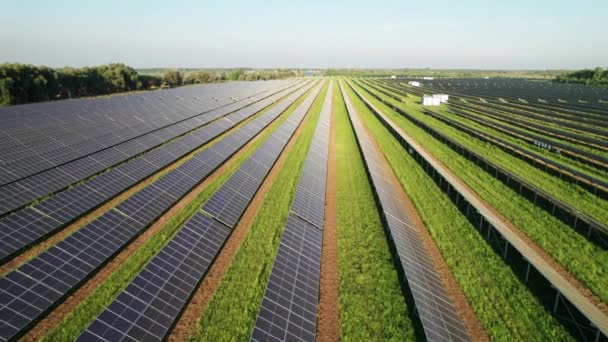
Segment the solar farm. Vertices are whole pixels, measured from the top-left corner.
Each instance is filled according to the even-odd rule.
[[[123,94],[0,107],[0,340],[91,341],[414,341],[608,341],[608,88],[507,78],[335,77],[229,82]],[[424,96],[441,93],[440,105],[422,106]]]

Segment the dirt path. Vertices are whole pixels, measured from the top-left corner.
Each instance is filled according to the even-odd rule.
[[[160,231],[169,220],[183,209],[211,183],[228,170],[228,169],[244,151],[251,146],[259,139],[260,135],[255,137],[206,179],[192,190],[183,198],[163,215],[141,235],[132,242],[125,248],[112,260],[96,274],[48,315],[33,327],[21,340],[28,341],[34,341],[48,333],[62,322],[64,318],[78,306],[82,300],[93,294],[98,287],[107,279],[150,238]],[[234,131],[230,130],[201,147],[162,171],[158,174],[147,179],[118,198],[113,200],[97,210],[86,220],[80,221],[78,227],[70,228],[70,232],[74,231],[91,220],[98,215],[102,213],[102,209],[108,210],[131,194],[149,184],[162,175],[167,170],[176,168],[192,156],[200,152]],[[53,239],[53,243],[57,242]]]
[[[319,314],[317,330],[317,341],[338,341],[340,329],[339,322],[339,284],[338,261],[337,206],[337,187],[335,135],[336,130],[335,125],[335,117],[332,110],[330,122],[330,132],[325,205],[325,220],[324,225],[321,270],[320,285]]]
[[[394,191],[399,197],[407,212],[409,217],[413,219],[413,224],[416,228],[426,249],[431,256],[434,265],[451,299],[469,334],[473,341],[489,341],[489,338],[482,326],[465,296],[463,290],[457,282],[426,227],[419,215],[413,203],[404,190],[385,157],[377,142],[369,131],[366,126],[362,126],[369,137],[377,152],[379,159],[383,161],[385,174],[388,181],[392,183]]]
[[[296,140],[301,133],[304,122],[308,117],[308,112],[306,117],[304,118],[281,154],[265,180],[247,208],[245,212],[222,249],[211,266],[183,313],[168,337],[168,341],[184,341],[189,340],[196,330],[199,319],[204,315],[207,306],[221,282],[236,255],[243,240],[247,234],[253,223],[258,210],[262,206],[267,194],[282,168]]]

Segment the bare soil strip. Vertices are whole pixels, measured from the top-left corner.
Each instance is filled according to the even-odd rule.
[[[200,285],[167,339],[169,341],[184,341],[189,340],[196,330],[199,319],[204,315],[207,306],[221,282],[236,255],[243,240],[247,234],[253,223],[258,210],[262,206],[267,194],[282,168],[291,150],[302,130],[306,117],[298,127],[265,180],[244,213],[238,224],[234,229],[228,240],[209,269]]]
[[[338,341],[340,329],[339,294],[338,251],[337,216],[337,196],[336,192],[337,188],[335,134],[335,125],[334,114],[332,110],[330,122],[330,132],[327,177],[325,209],[325,219],[324,224],[321,269],[319,307],[318,315],[317,336],[317,341]]]
[[[473,341],[489,341],[489,337],[482,327],[467,299],[466,298],[462,289],[450,271],[448,266],[419,215],[413,203],[405,192],[401,184],[394,173],[376,141],[371,134],[368,129],[364,126],[366,132],[378,152],[379,157],[387,166],[386,179],[392,183],[397,194],[400,198],[411,218],[413,218],[413,223],[417,229],[426,249],[432,257],[435,268],[438,272],[459,315],[462,318],[466,328]]]
[[[140,236],[121,251],[118,255],[82,286],[28,332],[21,340],[28,341],[38,340],[57,326],[71,312],[79,305],[82,300],[90,295],[129,258],[153,236],[161,230],[165,224],[175,215],[179,213],[207,187],[221,175],[249,148],[261,137],[261,132],[243,147],[206,179],[192,190],[175,205],[164,214]],[[78,226],[74,227],[69,227],[68,232],[62,232],[62,237],[74,231],[103,213],[102,209],[108,210],[118,203],[138,190],[148,185],[165,173],[175,168],[195,155],[240,127],[239,125],[199,148],[187,156],[171,165],[155,175],[150,177],[132,189],[77,222]],[[53,237],[53,242],[44,242],[47,248],[61,239]]]

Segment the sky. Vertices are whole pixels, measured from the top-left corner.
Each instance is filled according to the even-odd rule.
[[[608,65],[608,0],[518,0],[504,1],[482,0],[320,1],[316,0],[256,1],[197,1],[119,0],[90,1],[53,0],[2,0],[0,15],[0,62],[26,63],[54,67],[71,66],[78,67],[121,62],[137,68],[157,67],[354,68],[545,69],[577,69]]]

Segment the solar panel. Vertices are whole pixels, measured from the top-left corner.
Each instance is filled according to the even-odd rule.
[[[251,338],[254,341],[315,341],[322,241],[322,231],[295,215],[290,213],[283,234],[254,328]]]
[[[113,341],[134,339],[140,341],[160,340],[164,338],[226,239],[230,232],[228,228],[216,221],[197,212],[166,246],[146,266],[131,283],[87,329],[77,340],[79,341],[104,340]]]
[[[321,87],[317,86],[313,93],[304,100],[301,105],[296,108],[290,117],[283,122],[259,148],[255,151],[213,196],[209,200],[202,209],[221,222],[232,228],[235,226],[264,180],[268,173],[299,124],[302,120],[320,91]],[[224,150],[230,148],[231,141],[227,140],[220,148]],[[250,134],[239,137],[244,141],[250,139]],[[269,112],[278,110],[274,107]],[[263,118],[263,122],[271,122]]]
[[[165,93],[183,93],[189,100],[177,99],[169,97],[161,99],[147,98],[138,94],[128,95],[121,98],[114,97],[106,99],[86,99],[20,106],[11,110],[16,112],[13,117],[7,116],[3,121],[14,119],[13,124],[7,127],[6,122],[0,122],[0,130],[11,137],[0,159],[7,161],[5,167],[15,177],[7,177],[5,181],[12,181],[63,163],[107,147],[121,143],[125,140],[135,138],[143,143],[124,144],[122,148],[140,150],[139,146],[145,147],[153,145],[154,135],[148,135],[140,139],[140,135],[147,134],[168,125],[173,125],[189,118],[219,107],[233,105],[233,96],[239,97],[244,104],[251,103],[249,96],[262,94],[270,88],[292,84],[292,82],[276,81],[225,86],[207,86],[165,91]],[[216,98],[221,98],[220,102],[207,96],[203,102],[193,100],[191,96],[202,90]],[[24,112],[35,107],[42,107],[44,116],[29,116]],[[90,106],[77,108],[72,105],[86,103]],[[124,105],[125,100],[133,100],[129,107]],[[228,98],[227,93],[233,95]]]
[[[121,249],[138,234],[185,194],[170,195],[167,190],[157,186],[153,183],[121,203],[114,209],[105,213],[59,243],[12,272],[0,280],[0,339],[10,339],[22,332],[28,325],[42,317],[51,305],[59,302],[89,276]],[[17,282],[10,282],[11,277],[18,277],[21,273],[28,276],[35,281],[29,287]],[[281,112],[269,110],[252,121],[267,121],[269,116],[276,118]],[[180,166],[161,177],[158,181],[174,172],[183,173]],[[286,109],[291,101],[283,100],[277,107]],[[40,307],[34,306],[38,299],[46,305]],[[302,95],[310,86],[295,92]],[[228,157],[216,161],[222,164]],[[215,145],[209,148],[215,149]]]
[[[77,159],[56,167],[0,187],[0,215],[24,205],[38,198],[66,187],[74,182],[102,171],[107,168],[156,146],[169,139],[175,138],[189,130],[199,127],[236,110],[247,108],[246,113],[234,113],[240,119],[233,122],[224,122],[225,127],[216,133],[223,132],[227,128],[244,119],[260,109],[244,107],[252,102],[248,99],[218,107],[203,113],[199,112],[192,119],[196,119],[197,124],[189,126],[183,122],[174,123],[157,131],[150,132],[131,140],[120,143],[112,147],[101,150],[88,151],[91,155],[81,159]],[[287,83],[281,87],[281,93],[292,90],[293,84]],[[3,176],[10,177],[12,173],[9,165],[3,165],[6,172]],[[279,91],[274,88],[260,93],[268,96]],[[109,142],[115,144],[122,138],[112,137]],[[62,164],[55,158],[52,166]],[[31,163],[41,163],[35,156]],[[173,155],[177,144],[171,146]],[[27,160],[20,161],[23,165],[27,165]],[[23,145],[17,145],[21,150],[23,150]],[[78,145],[87,145],[87,142],[83,142]],[[209,139],[213,135],[209,135],[205,138]],[[267,106],[267,101],[262,101]]]
[[[325,201],[325,188],[327,168],[327,156],[329,141],[329,127],[333,95],[333,81],[331,81],[309,149],[288,218],[279,246],[254,327],[251,337],[251,341],[315,341],[319,284]]]
[[[230,228],[214,219],[197,212],[170,241],[145,267],[127,287],[87,329],[78,339],[83,340],[160,340],[164,338],[202,278],[211,262],[222,246],[230,233]],[[241,174],[250,177],[263,177],[259,170],[261,166],[252,158],[250,164],[244,163],[238,170],[243,170]],[[136,208],[116,208],[133,218]],[[155,183],[151,192],[158,191],[163,187]],[[295,117],[302,121],[303,116],[294,114],[289,118]],[[251,197],[258,188],[247,190],[252,192]],[[142,199],[150,198],[148,195],[141,195]],[[263,115],[278,115],[267,112]],[[298,93],[302,95],[306,88]],[[303,104],[310,106],[310,101]],[[258,150],[264,149],[264,144]]]
[[[418,231],[412,223],[411,218],[387,177],[392,171],[386,161],[382,159],[359,117],[341,83],[340,87],[345,101],[349,116],[354,128],[355,134],[360,146],[365,164],[371,177],[372,185],[379,199],[380,208],[398,254],[403,271],[410,290],[427,339],[432,340],[467,341],[471,340],[464,325],[433,263],[430,255],[424,246]]]
[[[16,244],[12,238],[10,243],[3,243],[0,249],[0,260],[22,249],[32,242],[37,240],[79,217],[159,170],[160,164],[168,164],[167,160],[159,162],[159,158],[155,151],[159,151],[179,154],[170,156],[174,160],[181,156],[186,151],[181,147],[172,147],[179,144],[181,139],[153,151],[152,158],[148,152],[140,158],[133,159],[121,165],[86,182],[52,197],[35,205],[35,209],[44,215],[54,218],[57,222],[51,224],[41,225],[38,231],[27,231],[28,238],[19,239]],[[188,178],[176,177],[181,172],[174,172],[158,180],[157,184],[165,184],[165,188],[173,197],[177,198],[179,194],[183,193],[216,168],[222,160],[231,155],[242,145],[233,139],[233,135],[238,135],[238,131],[227,137],[231,142],[230,151],[226,151],[222,157],[216,150],[222,147],[209,148],[179,167]],[[5,235],[15,234],[22,235],[19,230],[23,229],[23,225],[12,224],[12,217],[18,213],[0,218],[0,225],[8,227]],[[281,92],[259,103],[260,106],[267,105],[286,93]],[[226,126],[222,125],[222,131],[207,134],[207,141],[224,132]],[[206,126],[197,131],[204,131],[216,130],[212,127]],[[239,122],[232,122],[229,127],[233,127]],[[17,183],[8,185],[20,187]]]

